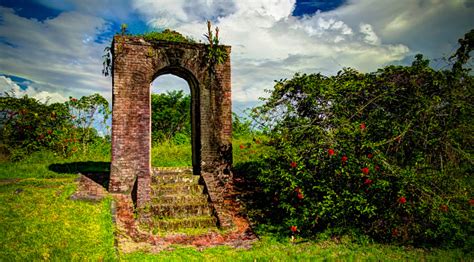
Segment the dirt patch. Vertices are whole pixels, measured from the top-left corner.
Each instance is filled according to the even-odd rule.
[[[0,185],[14,184],[19,182],[22,179],[15,178],[11,178],[13,179],[0,179]]]

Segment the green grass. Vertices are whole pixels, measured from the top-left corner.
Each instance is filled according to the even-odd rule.
[[[355,261],[389,261],[394,260],[433,261],[468,261],[474,259],[472,253],[466,254],[459,249],[444,250],[440,249],[426,250],[390,245],[363,243],[346,238],[339,240],[298,240],[296,244],[289,241],[289,237],[276,237],[265,231],[261,231],[262,240],[258,242],[249,250],[235,249],[227,247],[216,247],[199,251],[193,248],[175,247],[173,251],[165,251],[158,254],[151,254],[138,252],[129,254],[118,254],[114,247],[113,226],[110,210],[111,199],[106,199],[98,203],[69,200],[76,187],[76,172],[55,172],[49,167],[54,164],[73,168],[80,163],[84,164],[86,169],[103,168],[103,162],[86,162],[91,160],[108,162],[111,157],[106,154],[99,156],[94,154],[102,150],[95,149],[69,159],[64,159],[47,152],[36,153],[17,163],[6,162],[0,163],[0,261],[29,261],[42,260],[65,261],[76,260],[99,261],[271,261],[320,261],[324,260]],[[262,153],[265,149],[260,145],[244,139],[237,139],[234,143],[235,162],[243,162],[255,155]],[[178,162],[163,163],[170,167],[173,163],[182,165]],[[240,149],[240,144],[245,144],[245,149]],[[175,157],[177,155],[166,153]]]
[[[159,144],[153,146],[151,152],[152,158],[151,162],[152,166],[159,167],[177,167],[192,166],[192,157],[191,144],[175,144],[170,141],[166,141]]]
[[[368,245],[362,245],[356,244],[350,241],[343,242],[327,241],[314,242],[310,241],[303,241],[291,243],[289,239],[283,240],[278,240],[273,237],[264,237],[249,250],[220,247],[211,248],[200,251],[192,248],[178,247],[171,251],[165,251],[158,254],[150,254],[138,252],[122,256],[123,261],[422,261],[426,260],[431,261],[455,261],[468,260],[460,250],[451,250],[447,251],[443,250],[428,251],[421,249],[417,249],[387,245],[372,244]]]
[[[235,164],[247,162],[252,160],[258,157],[266,151],[268,147],[262,144],[262,140],[265,139],[263,136],[252,138],[254,137],[241,137],[233,139],[233,163]]]
[[[176,144],[170,141],[166,141],[155,145],[154,145],[151,152],[152,158],[152,166],[159,167],[175,167],[192,166],[192,159],[191,144]],[[252,137],[241,137],[233,140],[233,159],[234,163],[237,163],[249,161],[260,154],[265,150],[265,146],[254,141]]]
[[[0,261],[62,260],[92,260],[115,259],[113,228],[110,211],[110,198],[96,204],[86,202],[69,200],[69,196],[74,192],[75,186],[73,178],[50,179],[38,178],[29,178],[18,181],[0,184]]]

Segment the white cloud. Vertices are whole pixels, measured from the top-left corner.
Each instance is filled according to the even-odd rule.
[[[472,0],[451,0],[447,1],[439,0],[401,0],[397,1],[389,0],[350,0],[348,4],[329,12],[323,14],[328,17],[337,17],[353,28],[360,24],[369,24],[383,43],[402,43],[411,50],[410,55],[420,52],[430,57],[435,58],[443,56],[448,56],[453,52],[457,45],[457,39],[463,36],[466,32],[474,27],[474,20],[472,19],[474,12],[474,5],[472,5]]]
[[[169,91],[178,90],[182,90],[185,94],[189,94],[191,91],[189,86],[187,82],[183,79],[173,75],[168,74],[157,77],[151,84],[151,89],[152,93],[165,93]]]
[[[121,20],[138,13],[148,24],[160,29],[170,27],[196,39],[204,40],[202,36],[207,30],[205,22],[209,18],[219,27],[222,43],[232,45],[232,79],[234,104],[254,103],[259,96],[266,96],[264,89],[272,89],[275,79],[289,78],[296,72],[334,74],[343,67],[352,67],[365,72],[374,70],[385,65],[405,61],[414,54],[420,52],[432,58],[449,55],[456,46],[457,39],[474,26],[472,15],[474,5],[468,0],[399,0],[349,0],[345,5],[328,12],[319,12],[301,17],[292,17],[296,0],[198,0],[194,1],[180,0],[119,0],[115,1],[73,0],[58,1],[34,0],[51,7],[65,11],[55,18],[41,21],[19,17],[10,9],[0,7],[0,67],[3,74],[19,76],[33,81],[30,87],[38,92],[57,93],[66,96],[80,96],[98,92],[110,99],[111,87],[110,79],[101,76],[101,57],[104,46],[93,41],[97,35],[107,29],[106,19]],[[167,80],[171,85],[178,85],[178,81]]]
[[[360,31],[364,36],[363,38],[366,43],[374,45],[380,45],[380,40],[379,38],[374,31],[371,25],[363,23],[359,25]]]
[[[21,89],[20,86],[13,81],[9,78],[4,76],[0,76],[0,96],[2,96],[6,93],[13,96],[18,98],[22,97],[26,95],[34,98],[44,103],[51,103],[60,102],[60,103],[64,102],[68,99],[61,94],[57,92],[51,92],[38,90],[34,88],[29,86],[25,89]]]
[[[161,0],[159,1],[151,0],[132,1],[132,7],[143,15],[147,20],[148,24],[157,28],[172,28],[178,25],[192,21],[205,21],[208,19],[216,19],[220,17],[227,16],[235,11],[235,3],[231,1],[221,0],[196,0],[192,1],[182,0]]]
[[[361,23],[351,26],[337,16],[330,16],[320,12],[300,18],[291,16],[295,6],[295,0],[246,0],[244,1],[235,1],[235,10],[226,16],[222,16],[217,19],[216,26],[220,26],[222,43],[232,45],[233,101],[256,101],[259,96],[266,96],[264,89],[272,89],[275,79],[289,78],[296,72],[322,72],[326,74],[334,74],[343,67],[354,67],[363,71],[370,71],[389,63],[403,59],[410,52],[404,44],[384,44],[370,23]],[[168,21],[179,31],[199,39],[206,30],[205,19],[194,19],[193,9],[183,9],[181,1],[161,1],[155,4],[151,4],[152,0],[135,0],[133,5],[148,18],[151,24],[159,28],[163,26],[161,20]],[[208,8],[213,9],[213,4],[211,0]],[[174,17],[170,21],[167,17]]]
[[[106,29],[106,22],[100,18],[76,12],[64,12],[55,18],[42,21],[20,17],[11,9],[0,7],[0,14],[2,21],[0,25],[0,37],[5,41],[0,41],[0,66],[2,74],[19,76],[23,78],[29,79],[33,82],[32,87],[36,90],[38,97],[43,90],[45,95],[59,93],[69,96],[82,96],[97,92],[110,98],[111,88],[110,80],[101,75],[102,63],[101,58],[104,45],[90,40]]]

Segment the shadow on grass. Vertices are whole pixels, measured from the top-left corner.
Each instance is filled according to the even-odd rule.
[[[107,189],[109,184],[110,176],[110,162],[100,162],[88,161],[86,162],[74,162],[68,163],[52,164],[48,166],[48,169],[54,172],[63,174],[67,173],[68,174],[81,174],[87,177]]]

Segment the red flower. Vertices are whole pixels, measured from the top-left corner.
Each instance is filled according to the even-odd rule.
[[[297,198],[300,199],[300,200],[304,198],[304,195],[300,192],[297,194]]]
[[[329,156],[333,156],[335,153],[336,152],[332,149],[329,149],[328,152]]]
[[[446,205],[442,205],[441,204],[440,209],[442,212],[447,213],[449,209],[450,208]]]
[[[297,226],[291,226],[290,229],[294,234],[297,230]]]
[[[297,163],[293,161],[290,163],[290,165],[292,168],[296,168],[297,167]]]
[[[393,237],[397,237],[399,234],[398,230],[395,228],[393,229],[392,230],[392,235]]]
[[[469,202],[470,206],[474,206],[474,199],[470,199]]]
[[[370,159],[373,157],[373,154],[370,153],[366,156]]]
[[[399,203],[404,204],[407,202],[406,198],[403,196],[399,198],[398,201]]]
[[[364,184],[366,185],[370,185],[373,181],[370,179],[365,179]]]
[[[52,134],[52,130],[47,130],[47,132],[50,136]]]
[[[296,187],[294,191],[298,193],[302,192],[300,191],[302,190],[298,187]]]
[[[361,169],[362,173],[364,173],[366,175],[370,174],[369,173],[369,168],[367,167],[365,167]]]
[[[239,147],[240,149],[244,149],[245,147],[245,146],[241,144]]]
[[[348,158],[348,157],[344,155],[344,157],[343,155],[341,159],[343,163],[343,164],[347,162]]]
[[[363,130],[367,129],[366,128],[366,126],[364,122],[363,121],[360,125],[360,129]]]
[[[75,102],[78,100],[76,98],[70,97],[70,101]]]
[[[381,170],[380,169],[380,168],[377,164],[375,167],[376,172],[377,171]]]

